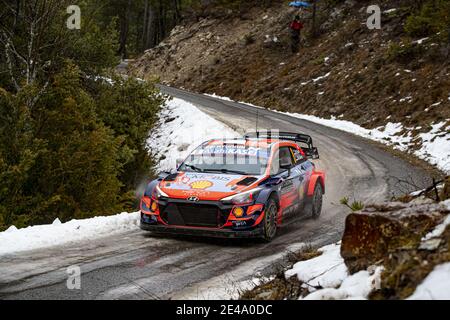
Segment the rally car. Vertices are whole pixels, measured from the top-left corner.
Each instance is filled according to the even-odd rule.
[[[161,174],[159,178],[149,183],[141,200],[141,229],[161,233],[184,234],[234,238],[255,237],[270,241],[275,237],[279,227],[306,215],[316,219],[321,215],[323,196],[325,192],[325,172],[318,171],[311,160],[320,158],[318,151],[309,135],[283,132],[255,132],[247,134],[241,139],[218,139],[205,142],[192,152],[188,158],[178,164],[176,171]]]

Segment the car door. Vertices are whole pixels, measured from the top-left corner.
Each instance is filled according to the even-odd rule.
[[[299,174],[294,177],[294,183],[296,190],[298,190],[297,194],[298,198],[298,203],[301,204],[305,200],[308,187],[311,177],[313,169],[312,163],[305,158],[300,152],[297,148],[292,147],[291,150],[295,161],[294,170]]]
[[[283,182],[280,187],[280,204],[283,214],[284,215],[289,214],[298,202],[298,187],[299,171],[295,167],[295,163],[292,152],[289,147],[282,147],[274,154],[274,160],[272,163],[271,173],[275,176],[283,178]]]

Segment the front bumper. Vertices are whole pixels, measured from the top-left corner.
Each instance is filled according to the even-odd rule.
[[[204,228],[189,227],[179,226],[167,226],[155,223],[147,223],[141,219],[140,227],[142,230],[165,234],[182,235],[201,236],[205,237],[222,238],[258,238],[263,235],[262,228],[258,226],[251,230],[239,230],[226,229]]]

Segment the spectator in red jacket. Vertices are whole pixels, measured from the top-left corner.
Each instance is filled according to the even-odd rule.
[[[291,45],[292,52],[294,53],[298,52],[299,48],[300,40],[300,32],[302,28],[303,30],[303,25],[300,21],[300,17],[301,16],[297,15],[290,25],[291,35],[292,44]]]

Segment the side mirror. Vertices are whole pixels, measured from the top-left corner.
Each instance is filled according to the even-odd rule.
[[[283,183],[284,179],[280,177],[272,177],[267,180],[267,184],[272,186],[281,185],[279,184]]]

